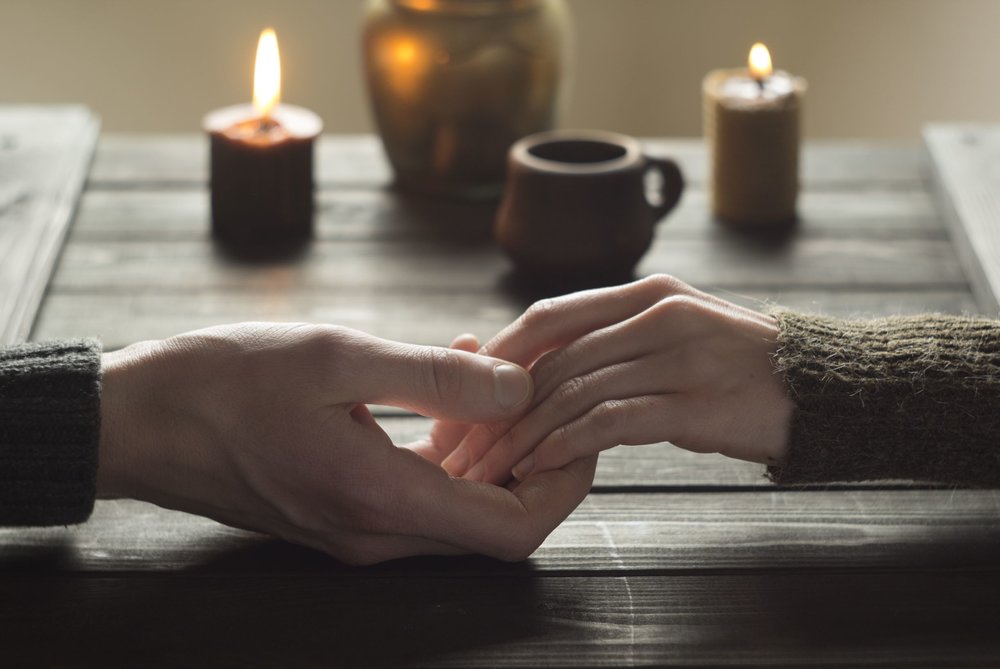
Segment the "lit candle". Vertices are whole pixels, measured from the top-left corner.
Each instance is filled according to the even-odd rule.
[[[210,138],[212,234],[217,241],[242,251],[269,253],[299,246],[313,235],[313,163],[314,141],[322,129],[322,122],[316,114],[303,108],[280,103],[280,61],[276,36],[272,29],[261,32],[254,69],[253,104],[236,105],[210,112],[202,123]]]
[[[798,189],[800,114],[806,81],[782,71],[773,71],[770,54],[764,44],[758,43],[751,48],[746,69],[714,70],[703,81],[704,130],[709,146],[711,169],[710,183],[712,212],[721,220],[739,225],[756,227],[789,223],[795,220]]]

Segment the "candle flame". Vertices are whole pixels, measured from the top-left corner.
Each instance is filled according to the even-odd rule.
[[[253,101],[254,107],[259,116],[264,119],[269,119],[275,108],[280,101],[280,60],[276,35],[273,29],[269,28],[262,31],[259,40],[256,55],[253,92]]]
[[[773,71],[771,57],[767,48],[763,43],[757,42],[752,47],[749,53],[748,64],[750,76],[759,81],[771,76]]]

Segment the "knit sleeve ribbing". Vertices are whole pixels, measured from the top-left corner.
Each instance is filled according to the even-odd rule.
[[[791,429],[788,455],[783,465],[770,467],[767,472],[775,483],[790,484],[867,480],[906,479],[962,486],[1000,487],[1000,322],[985,319],[934,315],[850,321],[773,310],[781,328],[774,367],[784,378],[796,406]]]
[[[100,345],[91,339],[39,344],[26,344],[0,349],[0,525],[58,525],[82,522],[91,514],[96,493],[97,456],[100,427]]]

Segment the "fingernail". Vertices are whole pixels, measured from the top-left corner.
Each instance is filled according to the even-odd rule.
[[[519,367],[509,364],[500,364],[494,367],[495,399],[502,409],[510,409],[524,402],[528,397],[531,391],[531,381],[527,373]]]
[[[512,475],[519,480],[524,480],[531,472],[534,466],[534,461],[535,459],[533,454],[529,454],[512,469]]]
[[[463,478],[475,481],[480,481],[482,477],[483,470],[484,468],[482,462],[480,461],[467,472]]]
[[[442,467],[452,476],[461,476],[468,465],[469,459],[467,449],[459,447],[448,456],[442,463]]]

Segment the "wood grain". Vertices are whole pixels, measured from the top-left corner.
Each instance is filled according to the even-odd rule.
[[[93,575],[85,579],[41,573],[0,578],[0,626],[4,631],[4,660],[11,666],[229,666],[252,667],[347,666],[519,667],[702,666],[994,666],[1000,651],[996,602],[1000,597],[1000,572],[994,569],[940,571],[701,573],[609,575],[551,574],[523,565],[503,565],[468,559],[443,564],[415,561],[381,569],[280,575],[173,573],[138,578],[123,574]]]
[[[136,501],[99,502],[90,522],[73,528],[0,529],[0,615],[5,657],[15,665],[109,665],[358,666],[610,666],[631,665],[993,665],[1000,654],[995,604],[1000,594],[1000,492],[934,489],[877,483],[792,491],[770,485],[759,466],[660,445],[617,448],[601,456],[594,491],[526,563],[510,565],[483,558],[414,558],[365,569],[351,568],[314,551]],[[334,322],[399,340],[438,345],[469,329],[485,340],[517,316],[535,296],[510,279],[509,266],[490,241],[494,204],[460,204],[400,196],[387,188],[391,177],[374,137],[326,138],[319,145],[318,240],[302,259],[250,265],[218,254],[208,241],[205,139],[188,135],[172,137],[109,137],[102,139],[77,222],[32,334],[36,338],[101,335],[107,349],[221,322],[264,319]],[[976,311],[977,306],[930,195],[920,151],[914,146],[810,142],[804,155],[803,221],[792,238],[768,245],[731,234],[706,216],[705,157],[700,141],[648,140],[646,150],[679,159],[691,185],[678,209],[662,227],[638,273],[669,272],[737,303],[758,307],[766,301],[833,315]],[[399,444],[425,434],[430,420],[379,409],[378,420]]]
[[[99,123],[96,117],[83,107],[73,106],[44,107],[2,105],[0,109],[0,257],[0,345],[21,342],[28,336],[77,202],[96,141]]]
[[[533,555],[529,564],[539,571],[593,570],[631,572],[642,570],[853,568],[926,568],[995,567],[1000,557],[1000,491],[938,490],[837,490],[591,494]],[[0,571],[29,569],[43,563],[49,572],[96,572],[196,570],[211,573],[252,572],[326,571],[336,563],[325,556],[197,517],[134,501],[100,502],[88,523],[70,528],[0,529],[3,551]],[[234,563],[225,557],[232,554],[243,556]]]
[[[105,136],[98,149],[90,178],[90,188],[129,188],[144,184],[153,184],[165,188],[200,186],[207,180],[207,139],[197,135],[136,135]],[[806,144],[803,151],[802,180],[806,190],[845,189],[857,191],[886,186],[903,189],[922,188],[927,176],[919,148],[912,144],[887,142],[813,141]],[[391,174],[375,136],[322,137],[317,146],[317,181],[321,187],[352,185],[386,185],[391,183]],[[688,182],[695,185],[704,184],[707,173],[706,155],[701,139],[643,139],[643,146],[650,154],[674,157],[678,161]]]
[[[428,345],[447,345],[458,333],[472,332],[485,342],[522,313],[531,300],[498,291],[458,295],[446,291],[423,295],[418,302],[409,295],[395,295],[387,291],[301,291],[277,286],[267,291],[218,292],[209,290],[176,294],[158,294],[147,289],[128,292],[120,289],[108,294],[53,290],[44,303],[32,337],[40,340],[87,336],[101,337],[107,351],[148,339],[160,339],[184,332],[223,323],[258,321],[314,322],[335,324],[357,329],[388,339]],[[727,300],[760,310],[767,302],[803,311],[845,317],[856,317],[934,312],[958,314],[976,312],[977,307],[967,290],[955,289],[819,292],[809,289],[764,291],[709,290]]]
[[[1000,184],[1000,127],[993,125],[969,125],[931,125],[925,128],[924,137],[934,169],[934,184],[943,215],[949,226],[957,253],[961,260],[983,313],[996,317],[1000,314]]]
[[[436,233],[454,240],[489,242],[496,204],[417,200],[380,188],[342,188],[318,191],[316,237],[325,241],[375,240],[393,242],[425,238]],[[208,194],[205,189],[166,190],[138,189],[130,190],[89,190],[84,195],[72,234],[73,241],[114,240],[164,242],[187,240],[207,241],[209,226]],[[849,237],[879,241],[905,238],[940,239],[947,237],[932,199],[923,191],[887,191],[853,192],[805,192],[800,201],[802,221],[795,238],[828,237]],[[723,240],[730,236],[708,216],[705,191],[689,187],[677,209],[659,226],[662,235]]]
[[[95,243],[78,242],[68,246],[51,284],[53,291],[116,293],[154,292],[164,294],[210,290],[222,292],[258,291],[271,295],[275,290],[316,291],[394,291],[400,294],[450,291],[482,293],[501,289],[510,269],[507,259],[492,247],[449,246],[429,241],[415,241],[404,246],[376,242],[314,243],[302,260],[250,264],[232,261],[204,242],[178,242],[162,245],[112,240]],[[734,290],[808,288],[817,290],[863,288],[876,289],[939,288],[958,289],[968,286],[949,241],[909,239],[877,244],[855,239],[803,239],[787,247],[749,247],[734,240],[716,243],[695,239],[672,239],[662,234],[636,271],[640,275],[667,271],[696,286]]]

